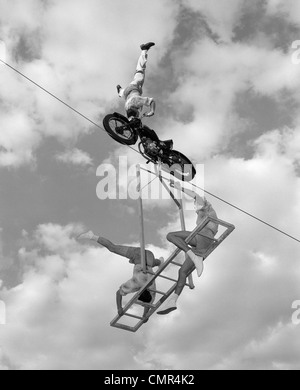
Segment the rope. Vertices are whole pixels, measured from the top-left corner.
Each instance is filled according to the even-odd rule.
[[[80,112],[46,89],[37,83],[4,61],[0,59],[1,64],[2,63],[33,84],[70,109],[88,121],[92,124],[106,133],[105,129]],[[235,205],[201,188],[194,184],[190,183],[192,186],[217,199],[241,212],[273,229],[282,234],[300,243],[300,240],[289,234],[269,223],[259,218]],[[132,150],[139,154],[139,151],[130,146],[129,146]],[[146,171],[154,175],[157,175],[149,170],[143,169]],[[163,179],[170,181],[169,179],[162,176]],[[151,183],[154,179],[143,188],[143,189]]]

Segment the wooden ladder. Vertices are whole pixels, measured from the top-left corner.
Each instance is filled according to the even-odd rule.
[[[181,251],[180,249],[176,249],[157,271],[155,274],[153,271],[152,276],[142,289],[134,295],[132,299],[127,303],[123,310],[123,315],[118,315],[111,321],[110,326],[132,332],[135,332],[144,324],[145,320],[150,318],[164,302],[175,290],[177,283],[176,279],[161,274],[170,266],[173,265],[181,267],[181,263],[174,261]],[[235,228],[233,225],[221,220],[207,216],[194,230],[186,240],[187,245],[194,237],[199,234],[211,240],[211,244],[203,257],[205,259],[229,236]],[[226,229],[218,239],[206,236],[201,232],[209,222],[213,222],[225,228]],[[143,302],[138,299],[145,290],[148,290],[162,296],[155,304],[148,304]],[[151,289],[151,286],[159,277],[173,282],[172,286],[169,290],[164,292],[156,289]],[[128,312],[132,307],[134,305],[138,305],[150,308],[149,312],[145,318]],[[122,322],[123,317],[130,317],[137,320],[136,324],[132,326],[127,325]],[[193,288],[193,286],[186,282],[186,286]],[[195,268],[190,273],[191,275]]]

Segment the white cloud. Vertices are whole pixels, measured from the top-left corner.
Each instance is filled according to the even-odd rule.
[[[291,165],[300,161],[300,156],[299,130],[299,126],[294,129],[286,128],[282,130],[275,130],[267,133],[263,135],[258,139],[255,142],[258,148],[258,152],[266,154],[273,156],[279,154],[286,159],[286,163]]]
[[[291,62],[291,57],[275,50],[237,43],[233,43],[225,45],[219,45],[207,39],[203,39],[194,46],[189,55],[181,56],[177,54],[173,61],[179,83],[177,89],[169,96],[169,101],[174,107],[175,113],[184,113],[187,108],[193,108],[193,114],[189,123],[183,123],[177,119],[168,121],[165,131],[165,136],[174,138],[176,145],[181,145],[181,149],[185,154],[192,153],[191,157],[198,159],[198,163],[215,154],[223,151],[229,143],[234,135],[245,130],[245,124],[237,115],[235,105],[238,94],[251,90],[259,96],[267,96],[275,101],[281,102],[281,91],[289,91],[296,100],[298,99],[297,83],[298,75],[298,69]]]
[[[284,17],[290,22],[300,25],[300,5],[298,1],[290,0],[268,0],[266,9],[268,14],[273,15],[279,16],[280,17]]]
[[[28,117],[24,112],[17,110],[11,110],[8,114],[2,112],[0,116],[0,125],[1,129],[0,138],[0,166],[19,166],[24,163],[34,163],[35,159],[32,153],[32,148],[34,148],[40,143],[40,135],[36,130],[36,125],[33,120]]]
[[[192,8],[193,10],[201,12],[204,15],[207,22],[213,32],[218,34],[223,41],[230,41],[233,36],[233,29],[237,26],[241,16],[245,2],[245,0],[231,0],[223,1],[213,0],[209,1],[201,0],[184,0],[184,4]]]
[[[58,154],[55,157],[57,160],[67,164],[71,164],[84,166],[88,166],[93,164],[92,159],[87,153],[76,148],[74,149],[65,151],[64,153]]]
[[[250,365],[255,370],[260,370],[265,361],[270,362],[263,367],[267,370],[297,370],[299,366],[299,350],[300,346],[299,341],[299,329],[291,324],[278,323],[268,330],[263,337],[251,341],[244,348],[231,354],[228,358],[225,358],[223,363],[216,366],[215,369],[236,369],[237,367],[240,369],[248,369]]]

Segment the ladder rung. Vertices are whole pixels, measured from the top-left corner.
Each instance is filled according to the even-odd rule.
[[[135,328],[122,324],[118,323],[113,323],[115,324],[111,324],[111,326],[117,328],[132,332],[135,332]]]
[[[128,313],[124,313],[125,316],[131,317],[136,319],[140,319],[140,320],[144,318],[139,316],[138,316]]]
[[[137,301],[134,303],[144,307],[155,308],[155,306],[151,304],[140,301]]]
[[[182,266],[182,264],[175,261],[171,261],[171,264],[173,264],[180,267]]]
[[[177,280],[174,279],[166,276],[164,275],[159,274],[158,277],[159,277],[172,281],[177,283]]]
[[[148,287],[148,291],[155,293],[157,293],[161,295],[168,295],[166,293],[161,291],[149,288]]]
[[[172,281],[176,283],[178,282],[178,280],[165,276],[160,274],[160,275],[157,276],[171,281]],[[191,286],[187,283],[184,285],[189,287]]]

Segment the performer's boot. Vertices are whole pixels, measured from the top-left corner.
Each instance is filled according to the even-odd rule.
[[[192,250],[191,250],[187,252],[187,254],[193,262],[196,268],[198,277],[201,277],[202,274],[204,269],[203,262],[203,257],[195,255]]]
[[[165,315],[177,309],[177,304],[178,296],[177,294],[173,294],[172,296],[163,303],[162,308],[156,313],[160,315]]]
[[[142,44],[140,47],[142,51],[146,50],[147,51],[153,46],[156,44],[153,42],[149,42],[145,44]]]

